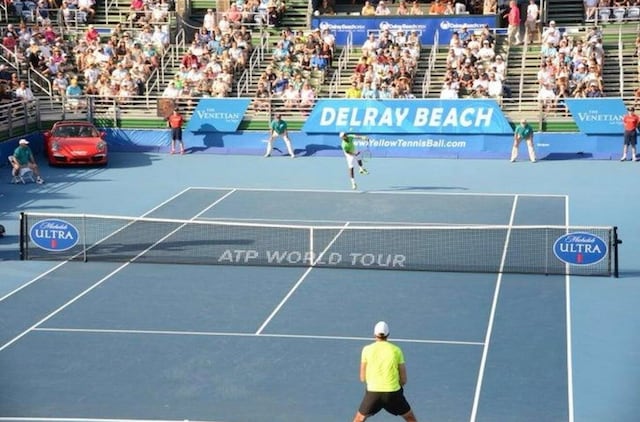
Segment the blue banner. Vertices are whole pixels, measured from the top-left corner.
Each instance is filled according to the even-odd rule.
[[[512,134],[513,130],[496,101],[491,99],[449,100],[432,99],[398,100],[374,100],[320,99],[307,119],[302,129],[305,133],[331,133],[346,132],[388,134]]]
[[[625,104],[621,98],[595,98],[573,99],[564,99],[580,131],[588,135],[593,134],[621,134],[623,131],[622,119],[627,112]]]
[[[424,15],[422,16],[325,16],[313,17],[311,23],[312,28],[328,29],[335,34],[337,45],[347,45],[347,37],[351,34],[353,44],[357,46],[362,45],[371,33],[377,34],[379,32],[387,29],[394,33],[398,31],[410,32],[417,31],[423,45],[433,45],[435,33],[439,32],[439,44],[446,44],[450,42],[452,33],[460,30],[464,25],[472,32],[480,29],[486,25],[492,28],[497,26],[497,15],[464,15],[432,16]]]
[[[235,132],[238,128],[244,117],[246,111],[252,99],[246,98],[201,98],[192,116],[187,125],[186,130],[192,132],[199,132],[203,133],[216,132]]]

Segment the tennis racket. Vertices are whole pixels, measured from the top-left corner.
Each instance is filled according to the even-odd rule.
[[[364,139],[365,143],[366,141],[365,148],[357,153],[360,159],[364,162],[370,162],[372,158],[372,153],[370,147],[370,141],[368,137]]]

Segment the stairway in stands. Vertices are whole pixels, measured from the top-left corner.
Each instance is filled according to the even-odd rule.
[[[577,25],[584,22],[584,5],[583,0],[547,0],[547,22],[554,19],[559,26],[570,25]]]

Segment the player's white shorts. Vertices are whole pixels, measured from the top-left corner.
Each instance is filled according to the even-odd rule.
[[[357,162],[357,156],[355,155],[349,154],[345,152],[344,153],[345,157],[347,161],[348,167],[350,169],[355,167]]]

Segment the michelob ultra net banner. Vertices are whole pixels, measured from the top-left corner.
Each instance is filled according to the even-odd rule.
[[[622,120],[627,111],[622,98],[594,98],[572,99],[568,98],[564,100],[574,120],[580,131],[587,135],[606,134],[621,134],[623,130]]]
[[[333,133],[343,132],[389,134],[513,134],[512,128],[496,101],[491,99],[450,100],[430,99],[396,100],[335,99],[319,99],[301,130],[307,133]]]

